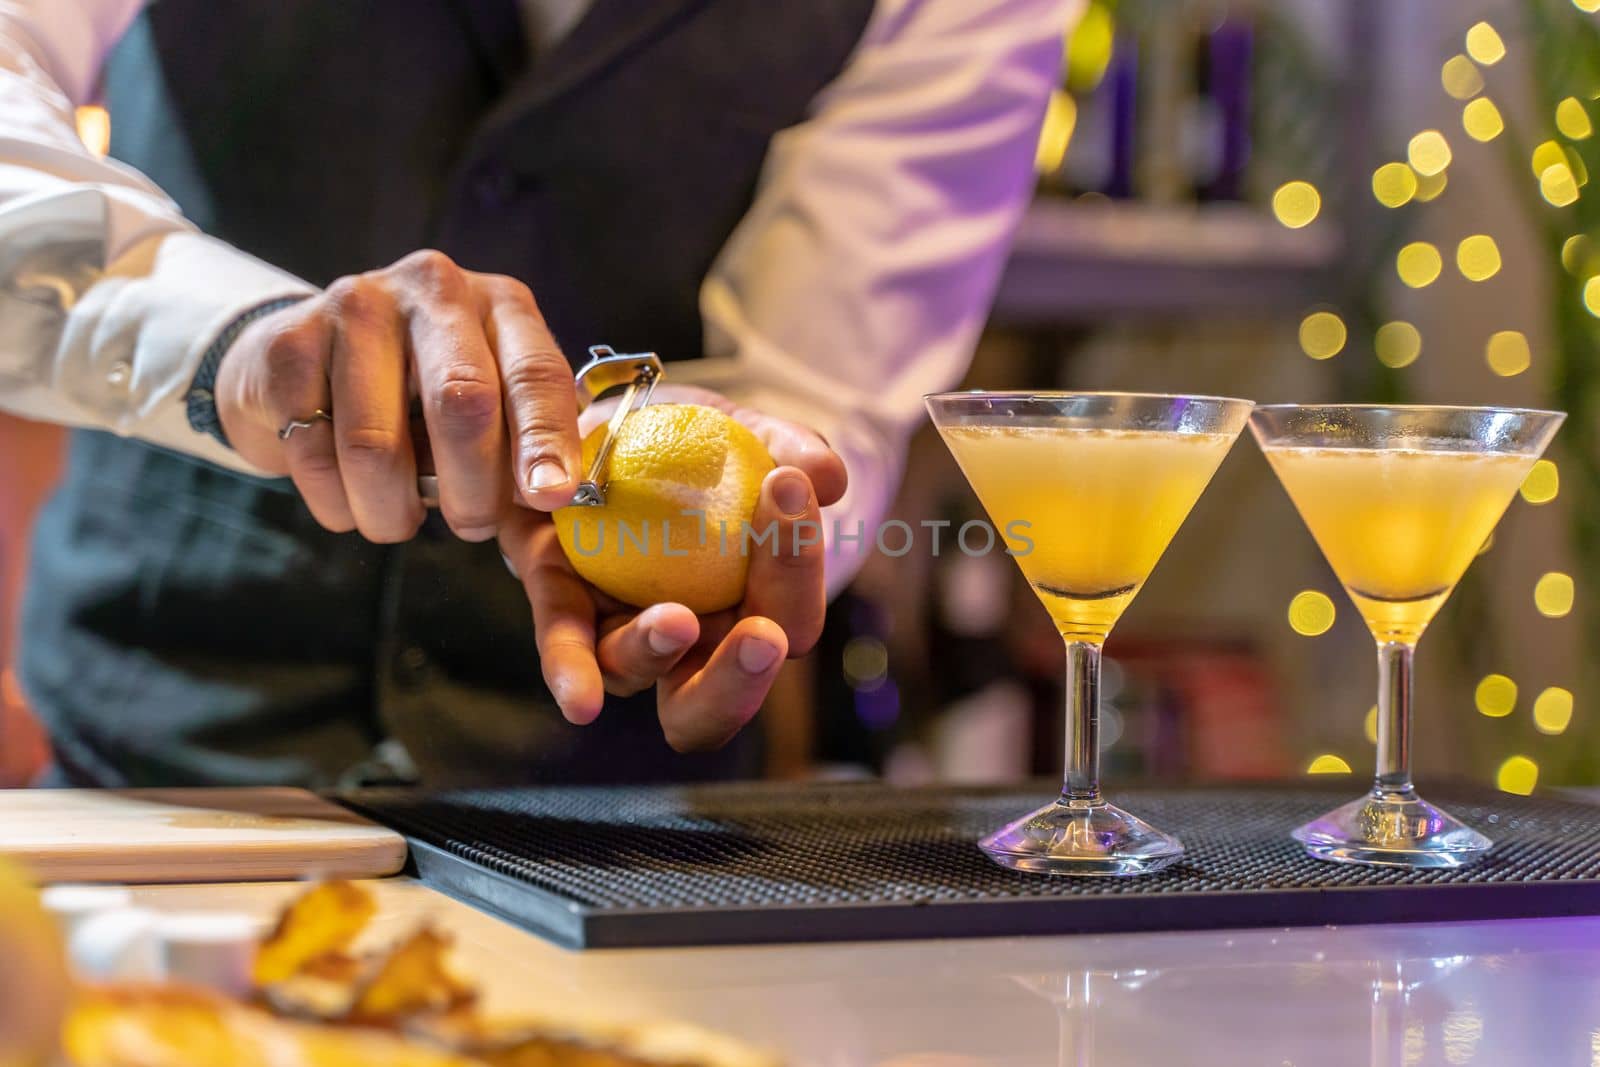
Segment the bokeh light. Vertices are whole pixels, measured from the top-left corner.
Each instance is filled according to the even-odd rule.
[[[1335,754],[1323,754],[1315,757],[1307,767],[1306,773],[1311,775],[1326,774],[1351,774],[1351,768],[1348,762]]]
[[[1534,599],[1537,610],[1546,617],[1555,618],[1565,617],[1571,612],[1575,598],[1575,585],[1571,576],[1562,572],[1547,572],[1537,580],[1534,590]]]
[[[1311,223],[1320,211],[1321,199],[1317,189],[1308,182],[1296,180],[1285,183],[1277,189],[1272,198],[1272,211],[1280,223],[1291,229],[1301,228]]]
[[[1292,599],[1287,613],[1290,626],[1297,633],[1303,636],[1317,636],[1327,632],[1334,624],[1336,617],[1335,603],[1324,593],[1314,590],[1306,590],[1299,593]]]
[[[1586,13],[1593,13],[1600,12],[1600,0],[1573,0],[1574,6]]]
[[[1425,176],[1417,175],[1417,190],[1415,196],[1416,201],[1422,203],[1431,202],[1444,192],[1448,182],[1447,171],[1442,171],[1437,174]]]
[[[1436,247],[1426,241],[1411,242],[1399,250],[1396,260],[1396,270],[1401,281],[1410,288],[1423,288],[1435,281],[1442,271],[1442,258]]]
[[[1518,795],[1530,795],[1536,787],[1538,776],[1538,765],[1532,760],[1522,755],[1515,755],[1510,757],[1501,764],[1496,777],[1497,786],[1501,791]]]
[[[1467,54],[1476,62],[1485,66],[1493,65],[1505,56],[1506,52],[1503,40],[1498,33],[1488,22],[1479,21],[1469,28],[1465,35],[1465,45]]]
[[[105,107],[97,105],[87,105],[76,109],[75,114],[76,131],[80,140],[91,153],[98,157],[104,157],[109,150],[110,132],[110,117]]]
[[[1518,331],[1500,331],[1491,335],[1486,345],[1486,360],[1491,370],[1498,376],[1509,377],[1522,373],[1531,365],[1531,351],[1526,337]]]
[[[1378,707],[1374,705],[1369,708],[1365,718],[1363,728],[1364,734],[1369,743],[1376,744],[1378,739]]]
[[[1553,206],[1564,207],[1574,203],[1578,198],[1578,184],[1569,166],[1564,162],[1554,164],[1541,173],[1539,180],[1541,196]]]
[[[1411,323],[1397,320],[1381,325],[1375,333],[1374,347],[1377,358],[1387,367],[1398,369],[1410,365],[1420,356],[1422,343],[1420,332]]]
[[[845,680],[853,689],[869,689],[881,684],[887,676],[888,662],[887,648],[882,640],[869,636],[856,636],[846,643],[842,657],[842,667]]]
[[[1491,550],[1495,542],[1495,536],[1492,530],[1486,537],[1484,541],[1477,551],[1476,556],[1482,556]]]
[[[1573,715],[1574,699],[1572,692],[1560,687],[1549,687],[1542,691],[1534,702],[1533,713],[1536,728],[1542,733],[1549,735],[1558,735],[1564,732],[1570,724]]]
[[[1466,237],[1457,245],[1456,262],[1460,273],[1470,281],[1484,281],[1498,273],[1502,265],[1499,249],[1493,238],[1487,235],[1480,234]]]
[[[1555,499],[1559,492],[1559,472],[1555,463],[1547,459],[1541,459],[1534,464],[1520,489],[1523,499],[1531,504],[1543,504]]]
[[[1484,81],[1477,67],[1466,55],[1457,54],[1445,61],[1441,69],[1441,82],[1446,92],[1451,96],[1460,100],[1467,100],[1481,92],[1484,86]]]
[[[1505,130],[1504,118],[1492,100],[1487,97],[1480,97],[1470,101],[1462,109],[1462,124],[1466,133],[1476,141],[1487,142],[1492,140]]]
[[[1053,91],[1049,99],[1036,151],[1035,169],[1040,173],[1049,174],[1061,169],[1075,128],[1077,116],[1077,107],[1073,97],[1060,89]]]
[[[1347,340],[1347,331],[1345,325],[1338,315],[1327,311],[1318,311],[1308,315],[1303,319],[1299,329],[1299,342],[1304,353],[1314,359],[1326,359],[1336,355],[1344,348]]]
[[[1530,158],[1530,166],[1535,177],[1541,177],[1546,170],[1555,165],[1567,163],[1567,157],[1560,144],[1552,140],[1547,140],[1538,145],[1533,151]]]
[[[1416,174],[1407,163],[1391,162],[1382,165],[1375,170],[1372,179],[1372,188],[1375,198],[1384,206],[1394,208],[1402,206],[1414,197],[1418,189],[1418,180]]]
[[[1558,104],[1555,111],[1555,123],[1558,130],[1566,137],[1572,140],[1582,140],[1592,135],[1593,129],[1591,121],[1582,103],[1573,97],[1567,97]]]
[[[1585,308],[1593,316],[1600,317],[1600,274],[1588,279],[1583,288],[1582,297]]]
[[[1437,175],[1448,167],[1452,159],[1452,154],[1448,143],[1440,131],[1432,129],[1417,133],[1409,142],[1407,154],[1408,160],[1413,169],[1421,176]]]
[[[1564,242],[1561,251],[1561,263],[1570,275],[1581,276],[1587,273],[1586,269],[1592,256],[1592,243],[1586,235],[1578,234],[1570,237]]]
[[[1484,677],[1477,685],[1474,696],[1475,705],[1480,714],[1489,717],[1498,718],[1510,715],[1515,707],[1518,691],[1516,684],[1511,678],[1501,674],[1491,674]]]
[[[1108,6],[1098,0],[1086,6],[1067,39],[1066,53],[1067,84],[1070,91],[1081,93],[1093,90],[1101,81],[1111,58],[1115,36],[1115,20]]]

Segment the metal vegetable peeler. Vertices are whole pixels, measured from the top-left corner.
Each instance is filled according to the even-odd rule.
[[[586,407],[614,389],[623,388],[617,407],[606,425],[604,438],[571,502],[572,506],[599,506],[605,503],[605,469],[621,428],[630,413],[649,404],[657,384],[664,374],[663,363],[656,353],[622,354],[605,345],[589,347],[590,359],[575,375],[575,383]],[[418,489],[424,505],[430,508],[439,507],[439,491],[437,474],[423,474],[418,479]]]
[[[662,362],[656,353],[618,354],[607,345],[590,346],[590,361],[576,373],[576,385],[590,404],[614,388],[624,387],[616,409],[606,425],[605,434],[585,477],[580,483],[571,502],[573,506],[599,506],[604,504],[606,466],[622,426],[631,413],[648,405],[658,383],[665,373]]]

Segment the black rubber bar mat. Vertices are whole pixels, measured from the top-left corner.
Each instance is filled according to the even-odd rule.
[[[1288,836],[1289,829],[1355,796],[1364,783],[1350,778],[1335,789],[1295,787],[1125,791],[1111,798],[1184,841],[1187,855],[1167,871],[1136,878],[1059,878],[1008,871],[991,864],[973,844],[981,834],[1041,804],[1051,792],[965,788],[897,790],[877,785],[800,786],[769,784],[644,788],[554,788],[423,793],[369,789],[340,799],[410,839],[415,871],[425,883],[566,946],[619,947],[1038,934],[1340,923],[1427,921],[1600,914],[1600,806],[1556,798],[1520,798],[1473,788],[1432,788],[1424,794],[1489,835],[1497,847],[1475,867],[1417,872],[1312,861]]]

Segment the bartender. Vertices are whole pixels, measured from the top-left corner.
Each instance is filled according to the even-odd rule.
[[[950,387],[965,369],[1029,186],[1036,127],[1058,67],[1070,0],[656,0],[301,0],[221,4],[205,0],[0,0],[0,407],[76,426],[66,476],[39,521],[23,625],[21,679],[54,744],[53,782],[105,785],[423,782],[433,785],[653,779],[752,772],[750,744],[725,744],[758,709],[785,656],[805,653],[891,496],[922,393]],[[594,342],[663,353],[682,398],[726,405],[761,437],[780,466],[764,482],[756,517],[818,518],[868,537],[753,567],[745,606],[726,618],[697,619],[679,604],[597,621],[597,597],[553,555],[545,513],[570,499],[580,472],[570,358]],[[434,518],[419,500],[407,409],[420,408],[443,496]],[[111,161],[94,158],[74,138],[73,108],[100,95],[112,114]]]

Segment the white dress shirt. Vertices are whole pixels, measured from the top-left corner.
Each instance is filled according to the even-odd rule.
[[[851,488],[824,525],[873,531],[897,487],[906,437],[922,417],[921,395],[957,383],[969,361],[1011,238],[1031,189],[1033,150],[1046,98],[1058,75],[1063,32],[1081,0],[878,0],[862,39],[841,74],[815,99],[805,120],[773,139],[753,204],[718,256],[699,294],[706,335],[705,358],[671,364],[668,380],[706,384],[745,404],[812,426],[826,436],[848,467]],[[153,183],[132,169],[88,152],[75,135],[74,108],[94,98],[102,61],[137,14],[144,0],[0,0],[0,407],[33,418],[110,430],[248,473],[239,456],[188,425],[184,396],[206,347],[241,312],[272,298],[313,291],[310,285],[197,230]],[[531,34],[545,46],[579,17],[587,0],[523,0]],[[832,545],[830,593],[847,581],[863,547]]]

